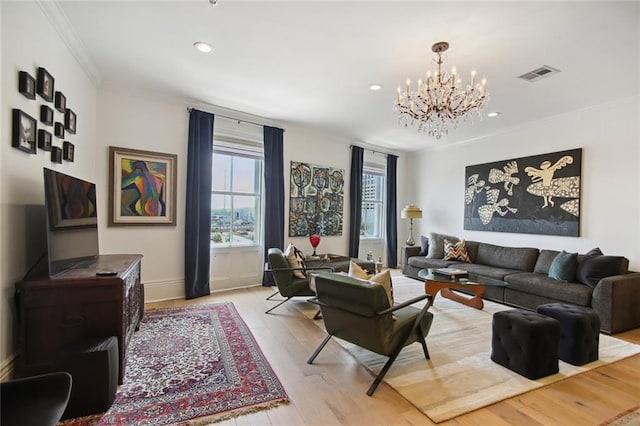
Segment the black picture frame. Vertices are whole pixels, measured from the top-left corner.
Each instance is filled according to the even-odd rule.
[[[55,109],[62,113],[65,113],[66,107],[66,99],[65,95],[61,92],[56,90],[55,94],[55,98],[54,105]]]
[[[41,105],[40,110],[40,121],[44,124],[49,126],[53,125],[53,118],[54,114],[53,109],[52,109],[46,105]]]
[[[25,152],[32,154],[36,154],[37,150],[37,120],[19,109],[13,109],[12,141],[12,146]]]
[[[54,95],[54,86],[55,80],[51,74],[43,67],[39,67],[37,73],[37,83],[36,88],[38,96],[39,94],[45,101],[52,102]]]
[[[465,191],[464,230],[499,232],[580,237],[580,218],[582,167],[582,148],[574,149],[472,165],[465,168]]]
[[[60,138],[64,138],[65,131],[64,130],[64,124],[60,122],[55,122],[54,129],[54,133],[56,137]]]
[[[35,99],[36,95],[36,82],[35,78],[31,76],[28,72],[24,71],[20,71],[19,74],[18,85],[18,89],[20,93],[24,96],[29,99]]]
[[[75,113],[70,109],[66,109],[65,112],[64,123],[64,127],[68,132],[72,134],[76,134],[76,129],[77,117]]]
[[[52,162],[61,164],[62,162],[62,150],[60,147],[54,146],[51,149],[51,160]]]
[[[42,129],[38,129],[38,148],[39,148],[46,151],[51,151],[52,145],[52,134],[46,130]]]
[[[72,162],[74,161],[75,148],[74,144],[68,141],[64,141],[63,146],[63,159],[67,161]]]

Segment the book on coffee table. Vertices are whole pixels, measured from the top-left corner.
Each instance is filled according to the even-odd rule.
[[[455,268],[436,268],[438,269],[433,269],[433,272],[437,274],[444,275],[456,278],[469,276],[467,271]]]

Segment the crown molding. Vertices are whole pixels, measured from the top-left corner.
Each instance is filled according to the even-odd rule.
[[[64,12],[58,0],[35,0],[43,12],[68,48],[71,53],[78,62],[96,88],[99,86],[102,80],[102,76],[89,55],[86,47],[77,34],[68,18]]]

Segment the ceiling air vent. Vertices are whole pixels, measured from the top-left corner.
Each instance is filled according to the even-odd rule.
[[[561,71],[560,70],[544,65],[539,68],[526,73],[517,77],[524,80],[532,82],[548,77]]]

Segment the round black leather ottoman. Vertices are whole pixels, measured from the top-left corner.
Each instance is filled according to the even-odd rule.
[[[560,335],[559,358],[564,361],[577,366],[594,361],[598,359],[600,319],[597,313],[591,308],[562,303],[549,303],[537,307],[537,312],[544,315],[554,318],[560,322]]]
[[[493,315],[492,330],[492,345],[491,360],[523,376],[533,380],[559,372],[558,355],[560,325],[557,320],[537,313],[517,309],[497,312]]]

